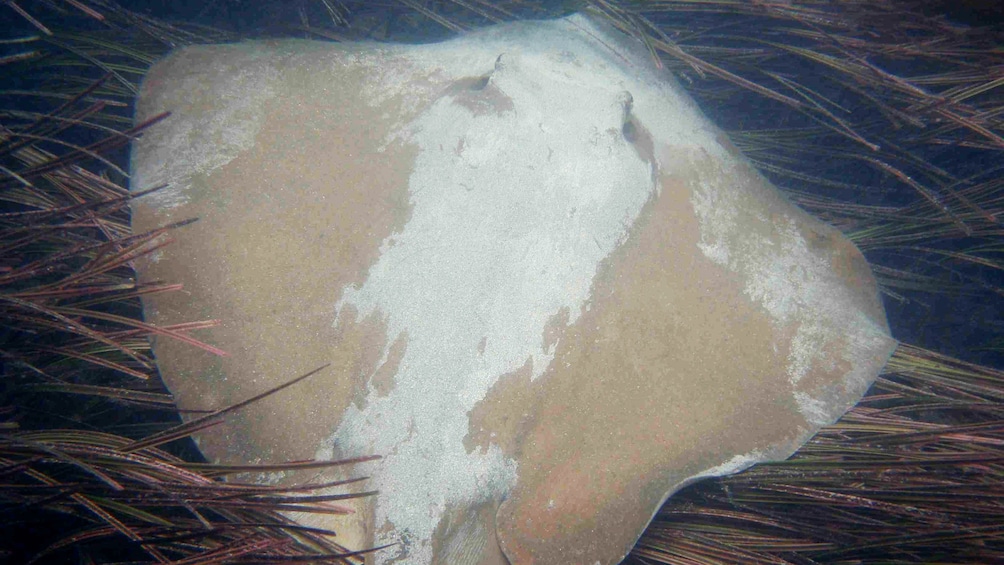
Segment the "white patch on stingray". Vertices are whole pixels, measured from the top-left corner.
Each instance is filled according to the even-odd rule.
[[[825,401],[813,397],[803,392],[795,391],[793,395],[800,413],[810,425],[821,427],[833,422],[832,408],[828,407]]]
[[[468,413],[498,379],[532,360],[533,378],[540,376],[552,359],[554,349],[543,351],[540,340],[551,317],[565,307],[572,325],[585,307],[598,265],[621,243],[654,189],[650,166],[622,136],[624,76],[607,49],[585,43],[578,28],[571,39],[554,29],[568,27],[566,22],[527,27],[540,41],[515,41],[508,32],[505,46],[495,43],[498,29],[475,35],[462,42],[431,45],[405,53],[409,61],[396,63],[397,68],[434,68],[437,75],[457,79],[491,73],[491,84],[512,101],[512,111],[474,114],[445,94],[413,123],[403,124],[394,136],[420,148],[409,183],[412,209],[410,221],[384,245],[363,286],[346,289],[336,311],[351,303],[362,318],[377,309],[386,314],[389,336],[406,330],[410,340],[395,377],[395,389],[384,398],[371,393],[363,410],[351,405],[330,440],[343,453],[378,453],[384,456],[373,475],[375,488],[395,494],[376,500],[376,544],[405,541],[406,552],[376,556],[380,562],[429,563],[434,529],[448,508],[501,497],[515,483],[517,468],[494,446],[468,454],[461,442],[468,432]],[[662,88],[653,93],[632,91],[636,106],[666,108]],[[378,83],[393,81],[386,75],[374,75]],[[382,533],[392,523],[394,532]]]
[[[868,366],[857,357],[863,352],[875,351],[847,341],[842,352],[829,351],[823,345],[834,342],[834,335],[856,335],[860,333],[885,337],[883,330],[858,309],[846,307],[855,302],[854,291],[841,280],[826,257],[813,251],[799,230],[795,218],[785,215],[769,218],[751,213],[758,191],[741,190],[710,177],[700,184],[691,198],[701,229],[700,249],[712,261],[739,274],[745,282],[744,291],[751,301],[760,305],[771,317],[780,337],[793,330],[790,340],[786,371],[798,408],[808,422],[829,422],[839,415],[832,403],[796,390],[801,380],[814,369],[832,368],[838,360],[848,360],[850,367]],[[848,388],[850,379],[861,379],[860,375],[847,374],[843,377]],[[722,171],[714,171],[709,177],[720,175]]]
[[[734,474],[742,471],[758,463],[771,458],[772,454],[763,452],[762,450],[755,449],[748,453],[736,455],[732,457],[727,461],[721,464],[703,471],[694,475],[687,480],[687,485],[703,478],[716,477],[721,477]]]
[[[282,57],[292,58],[321,48],[311,42],[289,42],[282,45],[286,53],[273,51],[262,53],[255,43],[233,44],[226,47],[234,56],[201,58],[198,46],[183,52],[180,57],[193,57],[200,72],[174,78],[182,83],[171,88],[172,93],[183,93],[183,98],[154,102],[170,108],[172,112],[163,125],[150,128],[143,133],[143,142],[137,145],[131,160],[134,191],[164,185],[168,187],[143,197],[149,204],[166,211],[188,202],[186,195],[196,177],[207,174],[228,164],[241,153],[253,147],[266,115],[263,109],[269,100],[276,96],[283,66]],[[192,105],[194,101],[214,98],[226,100],[226,104],[214,105],[208,115],[205,109]],[[218,52],[221,46],[210,46],[205,48]],[[184,64],[185,59],[177,59],[174,64]]]

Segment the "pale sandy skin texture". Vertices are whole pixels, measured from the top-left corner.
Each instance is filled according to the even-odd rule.
[[[381,496],[354,503],[351,517],[297,518],[334,527],[347,547],[397,542],[371,560],[381,563],[504,564],[616,563],[626,554],[665,497],[697,477],[735,472],[759,460],[784,458],[860,398],[894,348],[868,265],[848,240],[791,205],[741,158],[670,80],[650,69],[644,50],[581,17],[493,29],[442,45],[411,47],[279,42],[185,49],[155,66],[143,84],[138,120],[169,109],[175,115],[137,144],[133,159],[136,189],[171,181],[172,189],[135,202],[133,223],[138,231],[195,216],[201,220],[176,232],[176,243],[139,267],[142,279],[182,282],[185,292],[150,297],[146,315],[158,325],[215,317],[223,324],[198,336],[231,353],[222,359],[161,339],[154,348],[165,378],[183,409],[219,409],[330,361],[331,368],[199,435],[200,448],[212,459],[244,463],[383,454],[382,461],[330,472],[321,479],[371,475],[358,489],[380,488]],[[292,475],[268,480],[301,481],[316,477]]]

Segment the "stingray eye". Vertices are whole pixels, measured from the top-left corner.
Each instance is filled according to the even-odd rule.
[[[633,97],[629,91],[622,91],[617,98],[617,103],[621,106],[622,112],[622,134],[626,141],[633,144],[637,139],[637,129],[632,115],[633,101]]]
[[[489,86],[492,76],[497,72],[504,68],[503,57],[506,55],[503,53],[498,55],[494,64],[492,71],[480,77],[467,88],[472,91],[482,91]]]
[[[622,108],[625,115],[626,116],[632,112],[633,106],[633,96],[630,91],[624,90],[619,93],[616,98],[617,102]]]

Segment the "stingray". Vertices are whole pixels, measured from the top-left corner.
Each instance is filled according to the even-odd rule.
[[[381,455],[381,459],[334,472],[331,479],[366,474],[379,495],[355,502],[355,514],[330,521],[348,547],[391,543],[369,560],[390,564],[613,564],[623,559],[667,496],[699,478],[735,473],[757,462],[784,459],[860,399],[894,349],[870,267],[848,238],[797,208],[759,174],[639,43],[584,16],[551,21],[510,23],[429,45],[271,41],[187,47],[158,62],[144,79],[136,120],[172,113],[135,143],[131,162],[136,190],[168,183],[169,187],[134,201],[134,228],[139,231],[194,217],[200,220],[176,231],[176,242],[138,265],[141,279],[182,282],[185,291],[146,298],[146,319],[161,325],[214,317],[222,323],[199,336],[230,354],[219,358],[165,338],[153,343],[159,368],[182,410],[215,409],[247,398],[327,362],[332,365],[312,379],[259,402],[197,437],[200,448],[214,461],[249,463]],[[294,482],[317,477],[277,474],[261,481]]]

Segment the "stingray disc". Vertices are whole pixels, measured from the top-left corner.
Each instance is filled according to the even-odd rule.
[[[670,77],[654,69],[646,50],[601,25],[577,15],[560,21],[511,23],[431,46],[275,41],[184,48],[154,66],[143,84],[138,120],[169,110],[173,115],[136,142],[132,165],[138,190],[169,182],[169,188],[134,202],[137,232],[195,216],[200,220],[175,232],[176,242],[140,266],[143,279],[183,282],[185,291],[152,296],[145,302],[148,320],[163,325],[212,317],[223,324],[198,336],[231,353],[222,359],[162,337],[154,344],[158,362],[182,409],[214,409],[239,401],[327,362],[333,366],[310,380],[263,401],[199,436],[200,447],[214,460],[244,462],[383,455],[350,472],[369,475],[380,495],[359,504],[349,524],[334,522],[348,545],[397,543],[371,559],[396,564],[609,564],[621,561],[667,496],[698,477],[734,473],[758,461],[783,459],[861,398],[894,347],[868,264],[848,239],[793,206],[746,162]]]

